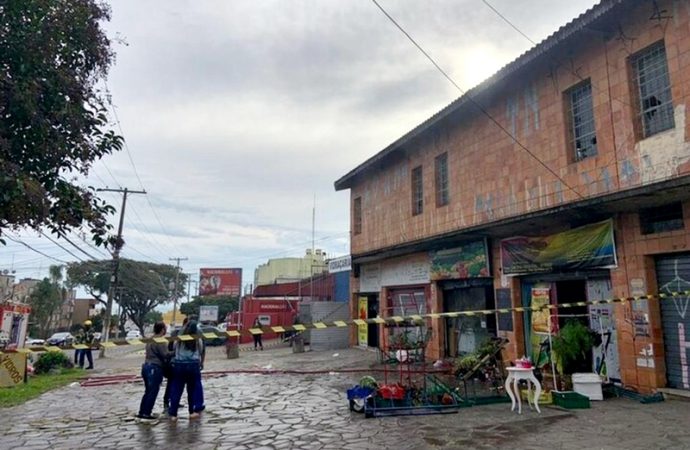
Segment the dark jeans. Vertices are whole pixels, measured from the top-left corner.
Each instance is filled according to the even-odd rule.
[[[201,374],[199,362],[187,362],[183,363],[177,362],[173,362],[173,375],[171,380],[170,397],[170,406],[168,411],[170,416],[177,416],[179,406],[183,391],[186,387],[187,393],[188,407],[190,414],[201,410],[199,405],[195,404],[198,399],[198,390],[201,385]]]
[[[142,375],[145,385],[145,392],[140,403],[139,416],[151,416],[163,378],[163,368],[157,365],[149,363],[145,363],[142,367]]]
[[[90,348],[86,349],[80,350],[79,359],[79,365],[82,369],[84,366],[84,358],[86,357],[88,360],[89,365],[88,368],[93,368],[93,361],[92,352]]]
[[[79,363],[79,358],[81,351],[82,350],[76,349],[74,351],[74,364],[76,367]]]
[[[254,344],[254,348],[260,347],[263,348],[262,341],[262,335],[260,334],[255,334],[254,336],[253,334]]]
[[[201,411],[205,409],[204,402],[204,396],[202,383],[201,381],[201,377],[199,377],[196,391],[194,392],[195,396],[193,406],[194,411]],[[168,409],[170,404],[171,391],[172,381],[172,376],[167,377],[166,386],[164,392],[163,402],[165,409]]]

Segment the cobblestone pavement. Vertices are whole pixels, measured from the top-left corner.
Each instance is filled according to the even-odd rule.
[[[349,412],[344,392],[360,375],[329,372],[321,374],[283,375],[236,374],[204,380],[207,410],[199,421],[188,421],[184,410],[177,424],[161,419],[157,424],[138,424],[134,420],[143,389],[140,383],[93,387],[72,386],[48,393],[21,406],[0,410],[0,448],[70,448],[150,448],[239,449],[456,449],[460,448],[563,449],[599,448],[607,449],[656,448],[690,448],[690,403],[675,401],[645,405],[624,398],[595,403],[590,410],[568,411],[544,406],[541,415],[528,410],[519,415],[509,412],[509,405],[501,404],[461,409],[458,414],[365,419],[362,415]],[[354,349],[332,352],[292,354],[289,349],[280,348],[259,352],[242,353],[239,360],[221,359],[221,349],[214,349],[207,365],[209,370],[263,368],[337,369],[344,367],[366,367],[373,362],[375,354]],[[136,372],[141,359],[135,352],[100,361],[100,371],[108,373]]]

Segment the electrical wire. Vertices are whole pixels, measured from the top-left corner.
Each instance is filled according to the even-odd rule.
[[[584,198],[576,189],[571,186],[555,171],[526,146],[496,119],[478,102],[455,82],[440,66],[403,27],[379,4],[377,0],[371,0],[374,4],[410,41],[434,66],[461,94],[465,98],[471,103],[497,127],[516,144],[557,179],[567,188],[580,198]]]
[[[6,237],[12,241],[20,244],[26,247],[32,251],[57,262],[67,264],[68,262],[49,255],[41,251],[36,249],[30,245],[22,241],[18,238],[13,236],[6,232],[3,233]]]

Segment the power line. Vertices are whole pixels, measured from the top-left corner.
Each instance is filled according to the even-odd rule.
[[[39,231],[39,235],[44,237],[46,238],[56,245],[75,258],[81,262],[85,261],[80,257],[75,254],[55,240],[53,239],[48,235]]]
[[[170,233],[168,233],[156,211],[148,195],[147,194],[146,199],[163,233],[169,241],[174,251],[177,248],[170,237]],[[112,100],[112,95],[108,87],[107,82],[105,82],[105,88],[112,112],[121,135],[124,136],[124,132],[114,104]],[[127,142],[125,138],[123,142],[129,160],[132,166],[134,174],[137,179],[142,190],[145,190],[143,183],[140,177]]]
[[[411,36],[376,0],[371,0],[381,11],[436,68],[459,92],[495,125],[538,163],[559,180],[571,191],[580,198],[584,198],[578,191],[571,186],[556,172],[521,142],[507,129],[502,125],[480,104],[454,81],[439,65]]]
[[[9,233],[5,232],[5,235],[12,241],[18,243],[39,254],[43,256],[58,262],[62,263],[67,264],[68,262],[49,255],[41,251],[36,249],[30,245],[26,243],[15,237],[13,238]]]

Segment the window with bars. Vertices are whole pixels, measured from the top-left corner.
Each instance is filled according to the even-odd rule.
[[[643,137],[647,137],[675,127],[673,112],[673,107],[667,61],[664,43],[660,42],[640,52],[632,57],[632,66],[637,88],[639,115],[639,120]]]
[[[436,202],[436,207],[446,206],[449,202],[449,188],[448,165],[448,157],[447,153],[443,153],[435,158],[435,180]]]
[[[412,171],[411,183],[412,187],[412,215],[420,215],[423,211],[423,185],[422,170],[422,166],[417,166]]]
[[[597,154],[597,141],[593,109],[592,94],[592,88],[590,80],[588,80],[573,87],[566,92],[566,96],[569,104],[570,134],[571,142],[571,147],[574,152],[574,159],[578,161]]]
[[[362,206],[361,197],[356,197],[353,202],[353,234],[357,235],[362,233]]]

